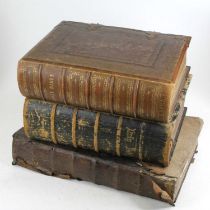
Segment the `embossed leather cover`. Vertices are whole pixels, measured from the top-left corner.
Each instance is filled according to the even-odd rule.
[[[177,72],[178,71],[177,66],[181,56],[185,51],[188,46],[190,41],[190,37],[177,35],[165,34],[124,28],[104,26],[97,24],[87,24],[68,21],[64,21],[54,28],[54,30],[50,33],[28,53],[22,59],[30,59],[34,60],[47,61],[51,63],[55,63],[66,64],[97,69],[103,71],[122,74],[134,77],[147,78],[151,80],[171,81],[175,81]]]
[[[165,122],[170,120],[175,98],[174,96],[180,88],[175,88],[176,84],[182,77],[182,72],[185,68],[185,54],[190,41],[190,37],[186,36],[164,34],[116,27],[105,26],[97,24],[87,24],[68,21],[64,21],[57,26],[27,54],[23,57],[19,63],[18,70],[18,79],[20,90],[24,96],[68,104],[103,111]]]
[[[193,117],[186,117],[184,121],[170,165],[164,168],[147,164],[143,164],[123,158],[111,157],[107,155],[98,154],[86,150],[74,149],[68,149],[64,146],[52,144],[42,143],[38,141],[34,141],[27,138],[22,128],[13,135],[13,163],[45,174],[69,179],[74,178],[92,182],[125,191],[167,202],[173,205],[176,200],[196,149],[197,145],[197,139],[203,123],[201,119]]]

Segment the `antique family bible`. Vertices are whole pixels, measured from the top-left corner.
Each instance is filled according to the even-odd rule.
[[[70,105],[87,109],[113,113],[138,118],[162,122],[166,123],[170,121],[174,112],[177,99],[182,88],[182,82],[187,73],[186,68],[186,53],[191,38],[187,36],[164,34],[159,33],[115,27],[105,26],[97,24],[89,24],[67,21],[63,21],[58,25],[42,40],[19,61],[18,68],[18,82],[21,93],[26,97]]]
[[[197,147],[197,139],[202,126],[202,120],[194,117],[185,117],[181,132],[169,166],[164,168],[156,166],[155,165],[132,161],[124,158],[114,157],[104,154],[99,155],[94,152],[72,148],[71,149],[61,145],[30,140],[24,133],[22,128],[13,135],[13,163],[45,174],[69,179],[73,178],[92,182],[125,191],[167,202],[173,205],[176,200]]]

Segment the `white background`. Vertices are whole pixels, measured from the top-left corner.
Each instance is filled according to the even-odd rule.
[[[16,77],[17,61],[57,24],[63,20],[69,20],[125,27],[169,33],[188,35],[193,36],[188,53],[187,64],[192,66],[191,71],[194,76],[187,97],[188,115],[199,116],[204,119],[204,127],[199,139],[199,150],[194,164],[192,164],[176,204],[176,209],[209,209],[210,189],[210,121],[210,10],[210,1],[186,1],[182,0],[178,1],[161,0],[157,1],[111,0],[102,1],[98,0],[81,1],[81,0],[70,1],[59,0],[55,1],[5,0],[0,0],[0,209],[22,210],[35,209],[41,210],[66,209],[122,209],[168,209],[172,207],[164,203],[132,194],[118,191],[113,189],[85,182],[64,180],[46,176],[15,166],[10,165],[12,161],[11,152],[12,134],[22,126],[22,109],[24,97],[19,92]]]

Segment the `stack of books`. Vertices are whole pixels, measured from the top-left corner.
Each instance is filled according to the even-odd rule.
[[[23,112],[24,127],[13,135],[13,163],[46,174],[66,178],[74,178],[88,181],[167,202],[171,204],[175,202],[192,159],[197,147],[197,139],[202,126],[202,120],[195,117],[185,117],[186,109],[184,105],[185,96],[191,79],[190,67],[186,65],[186,53],[191,38],[186,36],[166,34],[93,24],[64,21],[58,25],[18,62],[18,84],[22,95],[26,97]]]

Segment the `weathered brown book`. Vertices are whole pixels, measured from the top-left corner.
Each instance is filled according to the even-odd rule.
[[[66,149],[66,147],[48,143],[42,143],[38,141],[34,141],[27,138],[22,128],[13,135],[13,163],[48,175],[56,176],[70,179],[75,178],[92,182],[125,191],[145,196],[173,204],[176,200],[189,167],[192,159],[197,147],[197,139],[202,126],[202,120],[194,117],[186,117],[170,164],[169,166],[164,168],[146,164],[139,163],[125,158],[111,157],[107,155],[96,155],[96,153],[85,150],[75,149]]]
[[[57,26],[29,52],[19,61],[18,70],[18,82],[21,93],[26,97],[67,104],[84,108],[141,118],[163,122],[169,122],[174,111],[177,98],[181,89],[181,85],[186,74],[186,51],[190,41],[190,37],[186,36],[166,34],[115,27],[105,26],[97,24],[89,24],[65,21]]]

